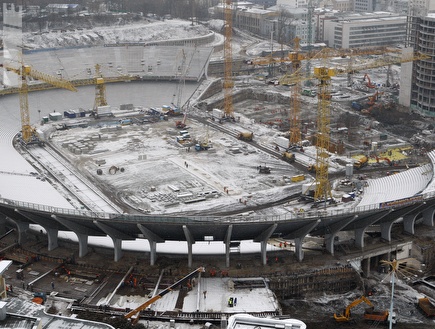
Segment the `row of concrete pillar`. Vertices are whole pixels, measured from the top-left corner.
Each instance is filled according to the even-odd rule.
[[[386,219],[393,210],[382,212],[363,218],[357,215],[336,221],[328,227],[328,232],[325,236],[325,247],[330,254],[334,255],[334,242],[336,234],[356,221],[359,224],[354,227],[355,237],[355,245],[362,249],[364,245],[364,235],[366,228],[375,223],[380,222],[381,236],[386,241],[391,241],[391,229],[398,216],[391,216]],[[79,250],[79,257],[84,257],[88,252],[89,234],[83,226],[69,219],[62,218],[54,214],[50,216],[77,235]],[[416,213],[415,208],[412,213],[403,212],[402,216],[403,220],[404,232],[413,235],[415,231],[415,221],[421,216],[423,223],[428,226],[434,226],[434,220],[435,208],[428,208]],[[101,231],[112,239],[114,252],[114,261],[118,261],[123,257],[122,246],[122,240],[129,240],[133,238],[95,219],[92,223]],[[288,240],[293,240],[295,247],[295,255],[298,261],[302,261],[304,256],[302,245],[304,238],[322,221],[320,220],[310,222],[288,235],[282,238]],[[138,222],[137,227],[149,243],[150,253],[150,265],[155,265],[158,244],[166,241]],[[263,265],[267,265],[267,248],[268,242],[277,227],[276,222],[264,230],[261,235],[255,238],[253,242],[259,242],[261,247],[261,260]],[[52,251],[58,247],[58,229],[39,223],[45,229],[48,240],[48,250]],[[184,224],[182,227],[188,247],[188,266],[192,267],[193,257],[192,247],[195,241],[188,227]],[[29,228],[29,223],[20,221],[9,217],[4,217],[16,226],[18,234],[18,243],[21,244],[25,233]],[[227,228],[227,232],[224,240],[225,250],[226,266],[230,267],[230,250],[233,227],[230,223]],[[15,211],[24,217],[35,220],[32,214],[15,209]]]

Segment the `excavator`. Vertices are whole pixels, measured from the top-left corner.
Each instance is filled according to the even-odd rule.
[[[175,282],[175,283],[163,290],[159,293],[152,297],[144,303],[129,312],[125,315],[124,314],[124,318],[129,319],[131,319],[133,324],[137,323],[139,319],[138,313],[143,310],[144,310],[149,306],[165,295],[173,290],[188,280],[193,277],[198,273],[202,273],[205,272],[205,267],[199,267],[181,279]]]
[[[350,303],[344,310],[343,314],[338,314],[334,313],[334,319],[338,322],[349,322],[351,319],[351,309],[356,306],[364,302],[372,308],[374,308],[373,304],[364,296],[361,296],[361,297]]]
[[[363,81],[366,81],[367,78],[367,81],[366,86],[370,88],[375,88],[376,86],[376,85],[372,83],[368,74],[366,73],[364,76]]]
[[[187,112],[185,111],[184,115],[182,120],[177,120],[175,124],[176,126],[176,128],[182,129],[186,128],[186,122],[187,116]]]

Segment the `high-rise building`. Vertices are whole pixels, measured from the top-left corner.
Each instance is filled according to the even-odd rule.
[[[409,45],[414,47],[414,51],[423,53],[431,58],[415,62],[413,66],[412,82],[410,104],[411,109],[416,111],[426,116],[435,117],[435,14],[429,14],[425,16],[412,15],[408,17],[409,24],[408,33],[408,41]]]

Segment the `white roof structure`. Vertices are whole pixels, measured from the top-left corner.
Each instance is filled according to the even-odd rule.
[[[0,261],[0,275],[2,275],[8,268],[12,263],[12,261],[10,260],[4,260]]]
[[[420,194],[426,190],[429,185],[433,180],[433,163],[403,171],[399,173],[384,177],[375,179],[370,179],[367,181],[367,185],[364,189],[363,197],[358,206],[364,206],[376,204],[380,204],[411,197]],[[430,152],[431,161],[434,161],[434,152]]]

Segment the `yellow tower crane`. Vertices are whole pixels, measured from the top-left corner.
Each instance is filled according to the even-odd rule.
[[[297,79],[300,76],[301,60],[305,58],[299,52],[300,49],[299,44],[300,40],[297,36],[294,40],[294,46],[295,52],[289,53],[289,59],[292,64],[292,72],[296,78],[297,81],[291,86],[291,103],[290,114],[289,147],[298,145],[301,141],[300,112],[301,102],[300,98],[301,88],[301,79]]]
[[[95,97],[93,109],[95,117],[98,117],[98,108],[102,106],[107,106],[106,93],[105,81],[103,77],[101,72],[101,68],[99,64],[96,64],[95,67]]]
[[[224,79],[223,83],[224,97],[224,115],[226,120],[234,120],[234,113],[232,95],[234,84],[232,76],[232,47],[231,43],[232,39],[232,0],[224,0],[224,18],[225,22],[224,31],[225,40],[224,41]]]
[[[18,68],[16,67],[2,65],[0,66],[7,70],[16,73],[20,78],[19,94],[21,122],[22,136],[21,136],[23,143],[27,145],[41,142],[35,128],[30,125],[30,118],[28,98],[28,92],[29,88],[28,81],[29,77],[42,81],[56,87],[67,89],[71,91],[78,91],[69,81],[52,76],[38,71],[34,69],[29,65],[22,63]]]
[[[330,107],[331,99],[330,88],[331,78],[336,75],[345,74],[350,74],[354,72],[387,66],[422,60],[430,58],[429,56],[419,53],[399,56],[393,52],[384,52],[382,58],[359,63],[351,67],[338,68],[330,68],[325,65],[319,66],[314,68],[314,73],[307,76],[298,75],[295,71],[291,75],[287,75],[279,81],[282,83],[292,84],[304,80],[318,80],[318,87],[317,128],[316,157],[315,170],[316,174],[314,196],[314,202],[325,202],[331,199],[331,188],[328,176],[328,171],[329,165],[328,161],[329,157],[330,131]],[[350,50],[347,55],[343,50],[338,51],[326,48],[319,52],[316,57],[321,57],[324,61],[328,58],[340,56],[366,55],[371,50],[358,52]]]

